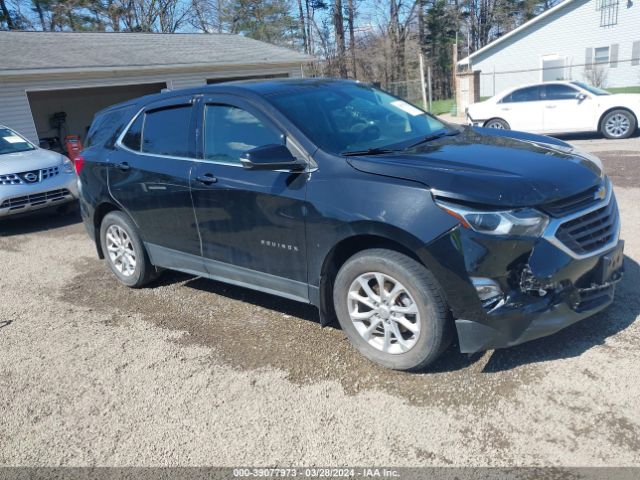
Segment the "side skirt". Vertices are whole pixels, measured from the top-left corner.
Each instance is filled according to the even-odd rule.
[[[186,253],[149,243],[145,243],[145,247],[154,266],[183,272],[263,292],[306,303],[311,303],[309,297],[309,286],[305,283],[273,275]]]

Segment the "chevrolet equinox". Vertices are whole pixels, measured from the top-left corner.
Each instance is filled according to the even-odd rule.
[[[363,355],[384,366],[401,370],[420,369],[435,360],[456,336],[460,350],[468,353],[510,346],[545,336],[604,309],[610,304],[623,269],[623,241],[619,240],[620,222],[614,192],[598,158],[557,139],[519,132],[449,125],[402,100],[361,82],[319,79],[243,82],[164,92],[113,106],[96,114],[83,155],[76,161],[84,226],[120,283],[136,288],[150,283],[162,269],[177,270],[315,305],[323,326],[337,319],[347,337]]]

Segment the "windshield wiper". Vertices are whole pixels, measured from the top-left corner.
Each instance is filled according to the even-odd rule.
[[[439,131],[433,134],[425,136],[418,141],[406,147],[405,150],[408,150],[422,144],[447,136],[454,136],[459,134],[460,132],[456,130],[450,131],[446,131],[442,130],[444,131]]]
[[[358,156],[375,155],[379,155],[388,153],[392,153],[396,150],[385,148],[376,147],[367,149],[350,151],[341,152],[341,156]]]

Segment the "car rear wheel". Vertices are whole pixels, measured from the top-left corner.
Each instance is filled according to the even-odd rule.
[[[338,272],[334,286],[334,304],[341,327],[354,346],[369,359],[386,367],[399,370],[420,370],[436,359],[450,343],[452,325],[447,304],[435,279],[427,269],[416,261],[398,252],[384,249],[371,249],[359,253],[348,259]]]
[[[498,118],[493,118],[484,123],[484,127],[488,128],[501,129],[510,130],[510,126],[509,125],[505,120]]]
[[[146,251],[134,225],[127,215],[117,210],[106,215],[101,223],[100,236],[102,250],[109,267],[121,283],[132,288],[139,288],[151,282],[157,275],[156,270],[150,262]]]
[[[613,139],[622,139],[630,137],[634,132],[636,128],[636,120],[633,114],[626,110],[622,109],[617,109],[606,114],[603,118],[601,124],[601,132],[606,138]]]

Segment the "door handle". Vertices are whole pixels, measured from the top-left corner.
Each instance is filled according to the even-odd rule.
[[[205,185],[210,185],[217,182],[217,179],[213,174],[209,173],[205,173],[205,174],[200,175],[195,178],[196,181]]]
[[[551,109],[558,107],[555,105],[547,105],[546,108]]]
[[[118,163],[114,164],[114,167],[117,168],[122,171],[126,171],[130,170],[131,167],[130,166],[127,162],[121,162],[123,163]]]
[[[504,107],[500,109],[503,111],[508,111],[511,109],[507,107]]]

